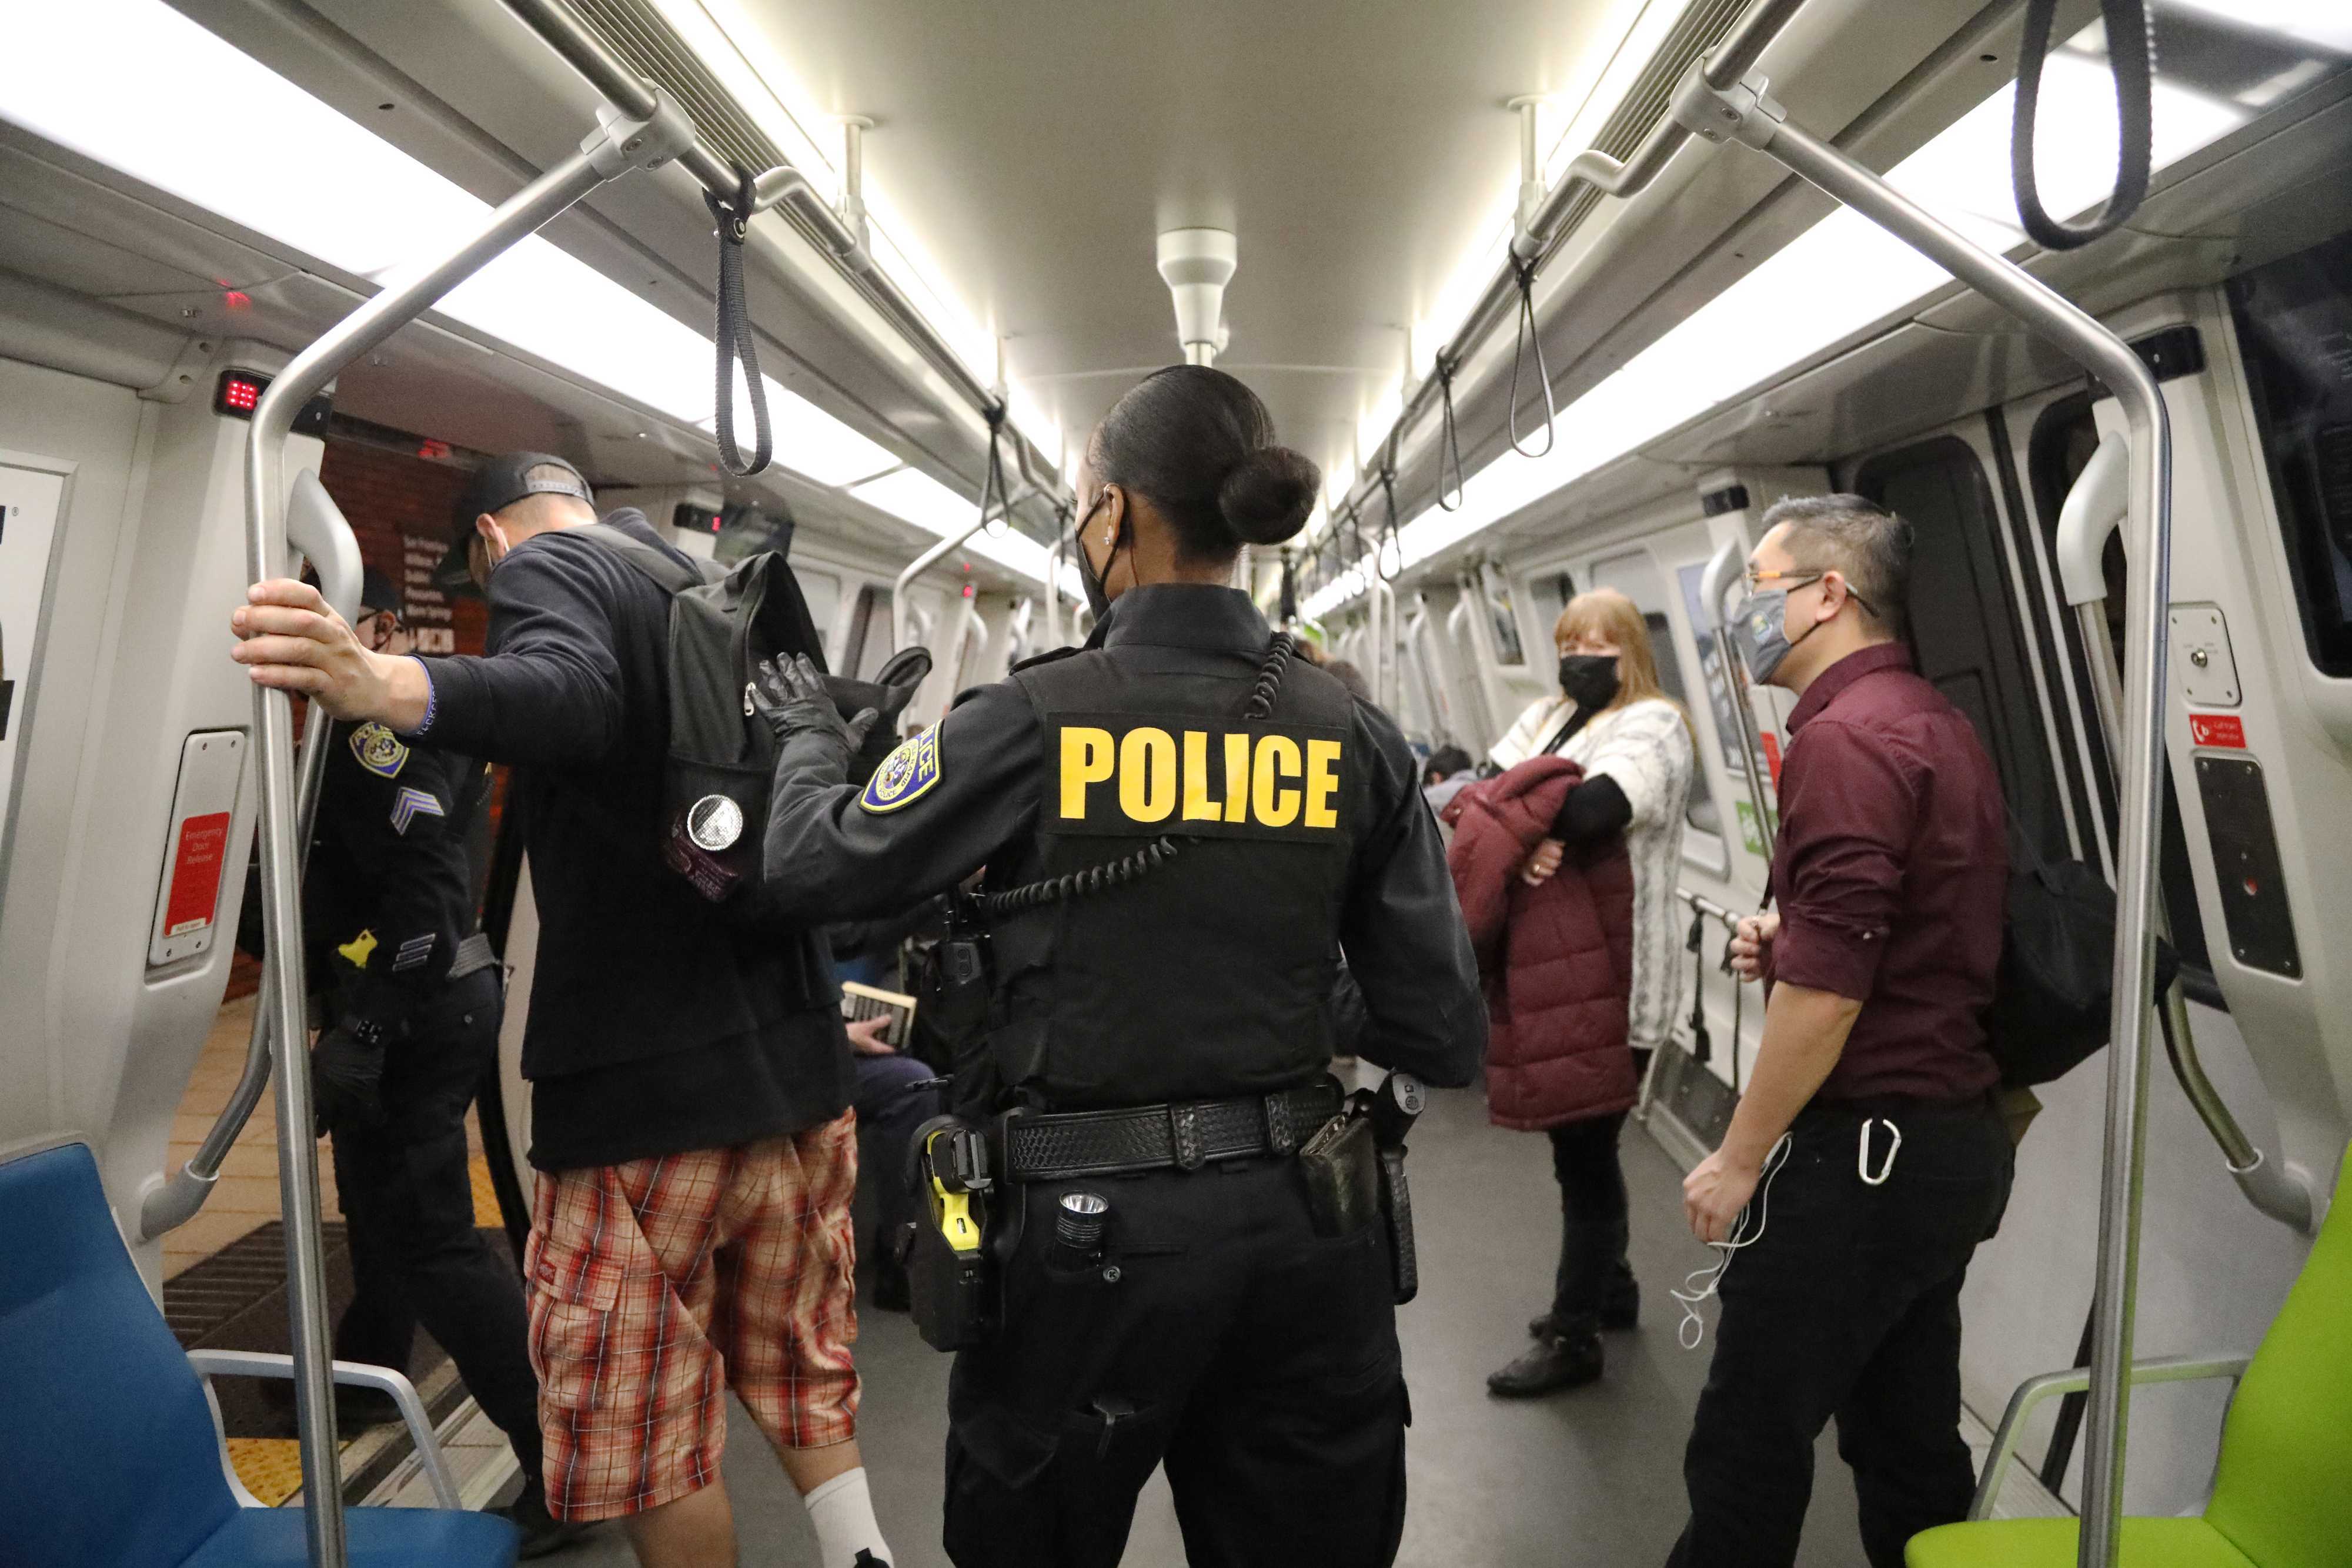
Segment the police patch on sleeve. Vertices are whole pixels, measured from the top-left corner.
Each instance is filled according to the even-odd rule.
[[[879,814],[897,810],[920,798],[938,782],[940,772],[937,725],[930,729],[908,739],[894,749],[879,767],[861,795],[859,805],[866,812]]]
[[[352,731],[348,740],[354,757],[362,768],[386,779],[394,779],[400,773],[409,754],[409,748],[400,742],[387,727],[378,722],[368,722]]]

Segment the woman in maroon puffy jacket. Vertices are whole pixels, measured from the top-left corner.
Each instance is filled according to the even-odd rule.
[[[1594,1381],[1603,1371],[1602,1330],[1633,1327],[1639,1296],[1628,1258],[1628,1207],[1617,1142],[1638,1090],[1639,1065],[1668,1035],[1677,999],[1675,876],[1695,758],[1687,716],[1661,686],[1645,619],[1624,595],[1603,588],[1575,597],[1555,625],[1562,695],[1532,707],[1495,757],[1510,770],[1465,794],[1455,809],[1454,880],[1489,981],[1489,1113],[1499,1125],[1548,1133],[1562,1203],[1562,1244],[1551,1305],[1528,1325],[1535,1343],[1487,1381],[1498,1396],[1529,1396]]]

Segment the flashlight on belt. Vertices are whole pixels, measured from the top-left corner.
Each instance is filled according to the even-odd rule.
[[[1379,1162],[1381,1206],[1389,1231],[1394,1302],[1399,1306],[1412,1301],[1418,1291],[1417,1258],[1409,1187],[1404,1167],[1406,1136],[1426,1105],[1426,1091],[1418,1079],[1405,1071],[1391,1071],[1375,1090],[1360,1091],[1351,1097],[1353,1112],[1365,1115],[1370,1123]]]
[[[1100,1260],[1103,1249],[1103,1239],[1111,1207],[1106,1198],[1093,1192],[1078,1191],[1063,1194],[1056,1207],[1054,1249],[1057,1264],[1066,1270],[1086,1269]]]

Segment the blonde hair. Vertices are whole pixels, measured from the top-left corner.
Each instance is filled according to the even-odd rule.
[[[1674,707],[1689,731],[1692,722],[1683,705],[1663,688],[1648,626],[1641,611],[1620,591],[1603,587],[1579,593],[1569,601],[1555,622],[1552,635],[1555,645],[1578,637],[1612,643],[1619,649],[1619,691],[1604,712],[1643,700],[1658,700]]]

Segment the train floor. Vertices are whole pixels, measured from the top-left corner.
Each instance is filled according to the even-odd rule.
[[[1475,1563],[1631,1565],[1662,1563],[1685,1518],[1681,1456],[1712,1343],[1686,1352],[1675,1339],[1680,1311],[1666,1291],[1714,1256],[1690,1238],[1681,1218],[1679,1167],[1643,1130],[1629,1125],[1622,1152],[1633,1203],[1633,1259],[1646,1298],[1639,1329],[1609,1336],[1607,1374],[1600,1384],[1533,1402],[1504,1402],[1486,1394],[1484,1377],[1526,1345],[1526,1320],[1546,1303],[1556,1253],[1558,1212],[1546,1139],[1492,1128],[1476,1092],[1439,1093],[1412,1142],[1423,1283],[1420,1298],[1399,1317],[1416,1420],[1408,1443],[1411,1499],[1401,1563],[1424,1568]],[[858,1359],[866,1382],[860,1432],[876,1504],[899,1568],[941,1568],[948,1561],[939,1542],[948,1359],[924,1346],[905,1317],[862,1309]],[[802,1508],[744,1411],[735,1408],[725,1466],[747,1568],[778,1568],[814,1561],[814,1540]],[[1863,1568],[1850,1478],[1824,1437],[1801,1563],[1806,1568]],[[1165,1481],[1155,1477],[1139,1507],[1124,1563],[1139,1568],[1178,1568],[1184,1556]],[[622,1568],[633,1561],[620,1530],[609,1526],[548,1562],[569,1568]]]

